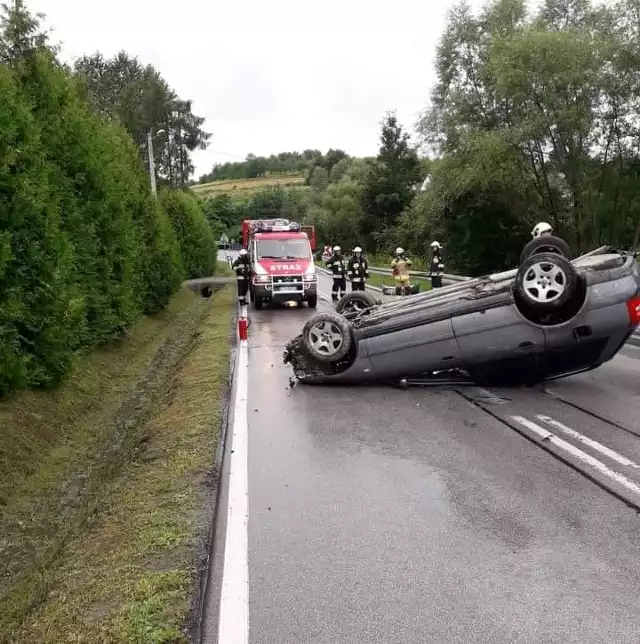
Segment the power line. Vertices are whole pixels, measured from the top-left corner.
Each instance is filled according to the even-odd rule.
[[[212,150],[207,150],[208,152],[219,155],[224,156],[226,156],[238,159],[245,160],[247,155],[243,156],[241,156],[234,154],[220,151]]]

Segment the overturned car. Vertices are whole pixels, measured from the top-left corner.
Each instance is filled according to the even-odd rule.
[[[353,383],[415,379],[424,384],[457,381],[487,384],[533,384],[590,370],[613,358],[640,323],[640,274],[635,254],[604,247],[572,260],[567,242],[557,237],[545,237],[531,241],[522,253],[520,266],[514,270],[473,279],[397,301],[383,303],[368,292],[350,292],[339,301],[334,312],[318,313],[307,322],[300,335],[289,342],[284,353],[284,363],[290,363],[299,381],[312,384]]]

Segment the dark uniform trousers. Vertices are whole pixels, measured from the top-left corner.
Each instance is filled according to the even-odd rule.
[[[243,306],[246,305],[246,296],[249,288],[250,274],[250,264],[242,262],[234,263],[233,267],[236,273],[239,305]]]
[[[327,263],[327,267],[331,270],[333,275],[332,294],[332,300],[336,301],[346,293],[346,277],[345,275],[346,271],[344,259],[333,256]]]
[[[364,260],[358,260],[354,257],[349,261],[348,270],[349,277],[352,285],[352,291],[365,291],[366,278],[368,277],[368,263]]]
[[[332,295],[332,300],[336,301],[345,294],[346,290],[346,276],[339,277],[333,276]]]
[[[431,263],[430,272],[431,282],[433,288],[438,288],[443,286],[442,280],[444,265],[442,261],[442,257],[438,255],[434,255]]]

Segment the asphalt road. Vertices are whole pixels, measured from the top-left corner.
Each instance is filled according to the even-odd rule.
[[[290,368],[282,364],[282,349],[314,312],[305,307],[250,311],[248,432],[249,512],[248,528],[250,641],[257,643],[510,642],[638,643],[640,626],[640,524],[634,502],[640,503],[640,452],[640,349],[629,345],[615,360],[593,372],[532,389],[394,389],[389,387],[337,388],[289,385]],[[205,641],[215,641],[216,588],[210,594]],[[321,294],[330,295],[329,278],[320,276]],[[541,440],[541,429],[566,442]],[[220,571],[219,560],[212,570],[214,579]],[[320,309],[332,306],[321,298]]]

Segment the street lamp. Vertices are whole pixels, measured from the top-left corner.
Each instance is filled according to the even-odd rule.
[[[161,134],[165,133],[165,130],[163,129],[158,130],[155,135],[152,135],[152,131],[150,128],[147,133],[147,139],[148,157],[150,178],[152,194],[157,198],[157,192],[155,170],[154,156],[153,147],[153,139]]]

